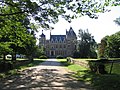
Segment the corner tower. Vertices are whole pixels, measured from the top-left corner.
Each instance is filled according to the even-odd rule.
[[[46,37],[43,32],[43,31],[42,29],[42,34],[40,35],[39,42],[39,46],[45,46],[46,41]]]
[[[77,40],[77,38],[76,33],[74,31],[72,27],[71,26],[68,32],[66,29],[66,36],[67,44],[66,42],[67,46],[67,56],[71,56],[71,58],[76,50]]]
[[[76,33],[74,31],[72,27],[71,26],[68,32],[66,29],[66,38],[71,40],[72,38],[72,40],[77,39]]]

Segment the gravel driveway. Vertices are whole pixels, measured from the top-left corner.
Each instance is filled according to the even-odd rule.
[[[47,60],[39,65],[40,66],[32,67],[28,68],[30,69],[22,70],[24,71],[20,72],[20,75],[17,75],[11,76],[0,81],[0,90],[6,89],[9,90],[92,90],[91,87],[83,82],[79,81],[76,80],[71,77],[70,77],[73,72],[69,72],[66,68],[61,66],[61,62],[60,64],[56,59],[49,59]]]

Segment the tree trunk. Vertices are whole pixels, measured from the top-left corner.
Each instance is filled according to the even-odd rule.
[[[12,61],[16,61],[16,52],[12,54]]]
[[[6,54],[3,54],[3,59],[5,62],[6,58]]]
[[[107,74],[107,72],[105,70],[105,65],[104,64],[100,64],[99,66],[98,64],[98,70],[97,70],[99,74]]]
[[[32,63],[33,60],[33,56],[28,56],[28,58]]]

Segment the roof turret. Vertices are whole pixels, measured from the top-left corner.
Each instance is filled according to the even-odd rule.
[[[41,33],[40,37],[45,37],[44,33],[43,35],[43,29],[42,31],[42,35]]]
[[[77,38],[76,35],[76,34],[71,26],[68,32],[67,30],[67,34],[66,32],[67,37],[73,38]]]

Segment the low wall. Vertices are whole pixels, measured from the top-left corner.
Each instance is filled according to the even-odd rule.
[[[86,68],[89,68],[88,61],[84,61],[80,60],[82,61],[78,60],[74,60],[73,58],[73,63],[76,64],[77,64]]]
[[[77,64],[86,68],[89,68],[88,61],[81,61],[83,60],[79,61],[81,60],[76,60],[72,58],[67,58],[67,61],[72,64]]]

